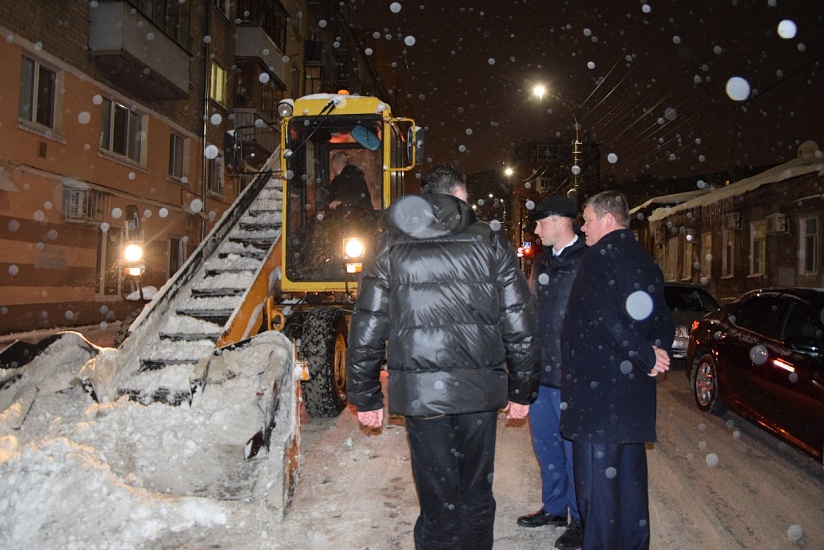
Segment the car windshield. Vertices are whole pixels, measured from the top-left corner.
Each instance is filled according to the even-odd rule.
[[[710,311],[719,307],[718,303],[708,292],[701,288],[684,286],[685,287],[667,286],[664,291],[666,303],[671,310],[677,310]]]

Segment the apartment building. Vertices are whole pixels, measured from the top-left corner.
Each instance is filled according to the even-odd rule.
[[[122,318],[138,305],[124,298],[134,291],[134,282],[123,275],[122,249],[127,242],[138,242],[144,247],[142,286],[160,287],[181,266],[277,146],[276,105],[281,98],[306,92],[329,92],[336,82],[332,45],[317,44],[321,28],[304,0],[281,2],[274,0],[7,0],[0,4],[0,69],[5,76],[0,83],[0,334],[50,327],[107,323]],[[335,6],[330,2],[313,2],[326,10]]]

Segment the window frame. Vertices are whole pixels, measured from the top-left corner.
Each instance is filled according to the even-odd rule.
[[[735,264],[735,255],[736,251],[735,240],[736,234],[734,230],[724,229],[722,231],[721,264],[721,278],[731,278],[734,276]]]
[[[799,259],[798,270],[800,275],[806,276],[817,275],[819,271],[819,239],[818,235],[819,231],[818,216],[810,215],[809,216],[799,217]],[[808,222],[813,222],[815,227],[812,233],[809,232]]]
[[[20,93],[18,100],[18,120],[26,125],[55,131],[59,131],[59,106],[60,95],[58,91],[62,86],[62,72],[42,63],[37,59],[24,53],[21,57],[21,63],[19,83]],[[49,97],[47,121],[41,119],[42,98],[41,93],[42,87],[40,83],[43,77],[43,73],[49,73],[52,84]],[[23,101],[28,96],[29,108],[29,114],[25,117]],[[26,67],[28,63],[32,64],[28,82],[23,82],[26,75]],[[24,93],[24,86],[27,88]]]
[[[224,192],[224,160],[222,155],[219,155],[212,159],[207,159],[207,167],[206,171],[207,189],[208,193],[219,196],[223,196]]]
[[[767,244],[766,221],[762,220],[750,224],[750,243],[749,266],[749,276],[760,276],[766,274],[766,260]]]
[[[712,252],[712,233],[708,231],[701,234],[701,245],[700,249],[701,257],[701,272],[700,277],[704,279],[712,280],[712,261],[713,257]]]
[[[122,103],[105,96],[101,104],[102,111],[101,126],[100,149],[111,155],[140,165],[144,165],[146,155],[147,137],[148,133],[143,129],[147,127],[147,117],[131,109]],[[134,126],[139,121],[139,127]]]
[[[210,67],[210,77],[209,96],[212,101],[224,107],[227,105],[227,96],[228,92],[227,87],[227,71],[219,64],[212,59]]]
[[[168,176],[174,181],[182,183],[187,183],[188,171],[188,166],[189,140],[185,137],[175,132],[170,132]]]

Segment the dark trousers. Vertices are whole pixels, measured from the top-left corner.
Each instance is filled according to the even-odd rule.
[[[562,438],[559,427],[561,406],[560,389],[540,385],[537,400],[530,406],[529,417],[534,449],[540,466],[542,485],[542,510],[553,515],[565,516],[569,513],[573,519],[580,519],[573,479],[573,465],[572,442]]]
[[[414,529],[415,546],[417,550],[451,549],[484,550],[492,548],[494,520],[496,505],[492,492],[496,435],[497,411],[455,415],[447,415],[428,419],[406,416],[405,421],[410,449],[412,469],[420,504],[420,513]]]
[[[584,529],[583,550],[626,550],[649,549],[650,540],[647,464],[646,451],[644,443],[622,444],[602,444],[573,441],[574,471],[578,503]]]

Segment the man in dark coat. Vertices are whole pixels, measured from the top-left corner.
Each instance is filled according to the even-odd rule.
[[[365,262],[349,333],[347,357],[347,386],[350,402],[358,408],[358,420],[369,429],[383,426],[383,396],[380,377],[385,351],[388,371],[389,412],[405,416],[413,474],[419,495],[420,513],[414,529],[416,549],[453,548],[492,549],[495,506],[492,490],[497,411],[506,407],[509,418],[524,418],[537,393],[539,351],[534,307],[524,275],[518,266],[515,249],[502,233],[477,220],[468,204],[464,174],[450,166],[438,166],[425,177],[424,195],[405,197],[388,210],[388,228],[379,235],[374,255]]]
[[[640,549],[649,547],[648,479],[645,443],[656,441],[656,375],[669,370],[674,324],[663,296],[664,282],[661,270],[629,231],[629,213],[625,198],[617,192],[606,191],[589,198],[584,204],[582,229],[589,247],[583,255],[567,306],[562,335],[563,358],[561,432],[572,441],[576,491],[584,529],[583,549]]]
[[[540,467],[542,486],[542,507],[538,511],[518,518],[518,524],[525,527],[554,526],[568,525],[567,529],[555,542],[556,549],[580,549],[583,532],[574,489],[572,443],[561,436],[560,427],[561,401],[561,332],[567,303],[581,258],[586,248],[584,240],[575,233],[575,220],[578,215],[577,205],[567,197],[557,196],[542,200],[528,217],[536,222],[535,234],[541,239],[543,250],[536,259],[530,276],[530,286],[537,298],[539,336],[541,344],[540,386],[537,400],[531,405],[529,417],[534,448]]]

